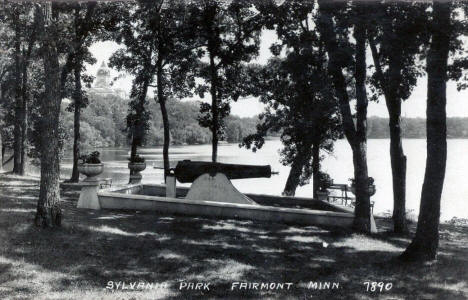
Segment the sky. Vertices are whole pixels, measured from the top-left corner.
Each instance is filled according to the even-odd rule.
[[[416,117],[425,118],[426,108],[427,86],[427,76],[422,76],[418,81],[409,99],[403,102],[402,109],[402,117]],[[457,91],[455,82],[449,81],[447,85],[447,117],[468,117],[468,90],[459,92]],[[97,60],[97,63],[93,65],[87,65],[87,72],[91,75],[95,75],[97,70],[103,61],[107,63],[110,57],[119,47],[115,42],[98,42],[91,46],[91,52]],[[246,99],[239,99],[239,101],[231,104],[231,114],[237,115],[241,117],[251,117],[259,114],[264,110],[264,105],[255,98],[250,97]],[[259,55],[254,62],[262,64],[265,64],[272,55],[269,48],[271,44],[277,41],[276,32],[269,30],[263,30],[261,38],[261,42]],[[368,116],[388,117],[388,114],[384,99],[382,98],[377,102],[370,102],[368,109]],[[131,86],[132,80],[131,76],[125,76],[114,83],[115,86],[125,90],[129,93]],[[111,75],[116,78],[119,74],[118,71],[112,70]],[[193,101],[202,99],[195,97],[188,99],[184,101]],[[369,65],[372,64],[370,56],[367,59]],[[204,101],[210,101],[209,97],[205,96]],[[152,90],[149,95],[151,97]]]

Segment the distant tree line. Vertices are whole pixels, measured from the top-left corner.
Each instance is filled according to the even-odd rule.
[[[426,139],[426,119],[422,118],[402,118],[401,122],[403,139],[404,138]],[[368,118],[367,123],[368,126],[367,131],[367,137],[370,139],[386,139],[390,138],[390,134],[388,130],[389,119],[387,118],[373,116]],[[447,119],[447,138],[464,139],[468,138],[468,117],[452,117]],[[280,137],[281,132],[273,131],[269,130],[266,135],[272,137]]]
[[[88,106],[81,111],[80,142],[82,149],[89,149],[99,147],[127,147],[130,142],[127,136],[127,128],[125,119],[127,114],[129,101],[116,96],[109,95],[105,96],[91,93],[88,97],[90,101]],[[171,123],[170,133],[172,145],[183,145],[206,144],[211,143],[211,131],[199,125],[199,102],[188,102],[172,100],[167,100],[168,117]],[[239,143],[248,135],[254,132],[258,121],[258,117],[244,118],[236,116],[228,116],[225,120],[221,140],[230,143]],[[151,112],[149,116],[149,127],[147,135],[143,142],[143,146],[160,146],[164,143],[163,123],[161,113],[154,101],[147,101],[147,110]],[[67,109],[67,105],[65,102],[62,106],[62,116],[61,121],[66,140],[64,144],[67,148],[73,146],[73,136],[74,114]]]
[[[402,118],[401,124],[402,128],[402,136],[405,138],[426,138],[426,119],[420,118]],[[464,117],[453,117],[451,118],[447,118],[447,138],[468,138],[468,118]],[[373,139],[386,138],[390,138],[390,134],[388,130],[388,125],[389,121],[387,118],[373,117],[368,118],[368,138]]]
[[[95,94],[89,94],[90,104],[82,111],[81,122],[81,146],[85,149],[100,147],[125,147],[130,144],[126,134],[126,126],[125,119],[128,108],[128,101],[116,96],[102,96]],[[199,113],[199,103],[169,100],[167,104],[169,118],[172,124],[170,129],[171,141],[173,145],[183,145],[206,144],[211,143],[211,133],[208,128],[201,127],[198,121]],[[231,115],[225,118],[224,133],[221,140],[231,143],[238,143],[251,134],[255,133],[259,117],[245,118]],[[150,112],[150,126],[148,134],[143,144],[145,146],[159,146],[163,144],[163,124],[161,114],[154,101],[147,103]],[[402,118],[402,137],[407,138],[426,138],[426,120],[422,118]],[[389,118],[369,117],[367,130],[369,139],[385,139],[390,138],[388,128]],[[447,134],[449,138],[468,138],[468,118],[455,117],[447,119]],[[67,111],[63,104],[62,125],[66,138],[65,145],[73,145],[73,113]],[[273,131],[267,131],[267,136],[279,137],[281,133]],[[8,146],[7,138],[4,146]]]

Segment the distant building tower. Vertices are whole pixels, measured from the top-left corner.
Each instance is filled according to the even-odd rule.
[[[112,81],[110,71],[110,69],[104,61],[103,61],[101,65],[97,71],[96,76],[95,82],[93,87],[89,89],[89,92],[101,96],[117,96],[121,98],[126,99],[128,94],[123,90],[118,88],[115,88],[111,85]]]
[[[96,82],[94,87],[99,88],[111,88],[110,82],[111,84],[110,70],[107,66],[105,62],[103,61],[100,67],[97,72],[96,77]]]

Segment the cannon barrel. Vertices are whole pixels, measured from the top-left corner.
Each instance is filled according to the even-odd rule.
[[[223,173],[230,179],[235,179],[258,178],[262,177],[271,178],[271,167],[268,165],[261,166],[253,165],[228,164],[198,161],[183,160],[185,161],[179,161],[174,170],[175,176],[178,181],[182,183],[187,183],[192,182],[201,175],[207,173],[214,176],[217,173]]]

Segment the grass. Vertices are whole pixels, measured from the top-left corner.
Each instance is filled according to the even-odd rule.
[[[396,264],[392,259],[404,250],[410,241],[410,237],[398,237],[391,234],[389,220],[376,220],[381,232],[373,237],[310,226],[296,226],[240,220],[222,220],[176,216],[130,211],[97,211],[76,209],[77,192],[64,192],[61,197],[64,216],[63,226],[52,231],[33,227],[33,221],[38,193],[37,181],[0,176],[0,299],[185,299],[198,298],[217,299],[221,298],[318,299],[466,299],[468,295],[467,272],[468,236],[467,227],[450,224],[441,225],[439,259],[433,264]],[[293,282],[291,290],[230,290],[233,282]],[[159,289],[117,290],[105,289],[110,281],[160,283]],[[392,282],[393,286],[390,291],[379,293],[366,292],[364,281]],[[211,282],[209,291],[192,291],[178,290],[181,281],[192,282]],[[310,281],[339,282],[341,288],[333,290],[320,290],[306,289]]]

